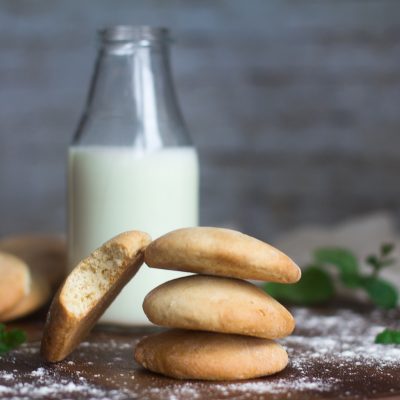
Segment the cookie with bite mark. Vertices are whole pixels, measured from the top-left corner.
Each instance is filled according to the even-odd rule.
[[[41,346],[42,357],[49,362],[58,362],[67,357],[79,344],[85,338],[102,314],[132,277],[136,274],[143,262],[145,248],[151,241],[150,236],[146,233],[138,231],[129,231],[118,235],[104,244],[83,260],[73,269],[53,299],[46,321]]]

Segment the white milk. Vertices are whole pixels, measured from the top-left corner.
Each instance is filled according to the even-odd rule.
[[[141,230],[150,234],[154,239],[171,230],[183,227],[198,225],[198,164],[197,153],[193,147],[164,148],[150,153],[141,153],[136,150],[123,147],[81,146],[83,147],[70,147],[69,154],[69,264],[72,269],[77,263],[110,238],[124,231],[131,230]],[[124,324],[145,324],[149,323],[142,309],[142,303],[146,294],[156,286],[166,281],[183,275],[182,273],[149,268],[143,265],[137,274],[127,285],[102,317],[101,322]]]

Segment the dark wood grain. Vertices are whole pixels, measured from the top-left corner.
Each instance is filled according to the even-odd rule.
[[[249,381],[233,382],[207,382],[174,380],[143,370],[133,361],[133,348],[141,337],[157,330],[157,328],[142,328],[120,329],[98,326],[92,333],[67,360],[57,364],[46,364],[40,359],[39,350],[42,322],[36,319],[19,322],[18,326],[27,330],[30,342],[20,348],[0,358],[0,398],[87,399],[230,399],[279,399],[283,398],[300,399],[367,398],[400,398],[400,360],[387,363],[379,361],[379,355],[363,359],[364,355],[360,354],[346,359],[344,351],[346,346],[345,337],[340,335],[350,326],[356,336],[372,326],[392,325],[399,317],[399,311],[389,313],[354,310],[350,311],[327,309],[316,310],[294,309],[294,315],[299,317],[299,324],[292,339],[283,342],[289,353],[291,362],[284,371],[274,376]],[[306,340],[317,337],[326,340],[341,352],[340,357],[333,351],[324,356],[318,353],[315,358]],[[376,347],[377,351],[396,355],[397,348]],[[362,350],[353,348],[356,353]],[[359,343],[355,336],[354,343]]]

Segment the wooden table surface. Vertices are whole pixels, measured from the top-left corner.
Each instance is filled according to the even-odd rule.
[[[153,332],[156,328],[140,328],[120,329],[98,326],[69,358],[59,364],[47,365],[41,360],[39,353],[41,331],[43,324],[40,318],[25,320],[13,325],[26,329],[29,337],[29,342],[0,358],[0,398],[29,399],[196,399],[269,399],[388,398],[400,398],[400,347],[373,344],[373,337],[385,326],[391,326],[400,320],[400,311],[386,312],[339,308],[313,309],[293,308],[292,311],[297,321],[296,330],[292,336],[281,341],[289,353],[290,363],[284,371],[274,376],[247,381],[219,382],[183,381],[171,379],[140,369],[133,359],[133,348],[141,336]]]

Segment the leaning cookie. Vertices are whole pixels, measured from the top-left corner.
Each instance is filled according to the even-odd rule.
[[[67,278],[55,296],[49,311],[42,339],[41,352],[43,358],[49,362],[57,362],[62,360],[70,354],[89,332],[98,319],[122,289],[136,273],[143,262],[145,247],[152,241],[148,234],[137,231],[129,231],[121,234],[108,241],[95,251],[88,257],[80,262]]]
[[[176,270],[203,274],[225,276],[237,278],[287,283],[297,282],[301,276],[300,268],[286,255],[268,244],[247,235],[229,229],[205,227],[186,228],[173,231],[155,240],[146,250],[145,261],[148,266],[156,268]]]
[[[11,254],[1,251],[0,252],[0,314],[9,310],[13,307],[29,293],[31,277],[29,269],[25,262],[21,259]]]
[[[198,275],[194,275],[186,277],[179,278],[165,283],[152,290],[145,298],[143,305],[143,309],[150,321],[157,325],[168,327],[217,332],[246,335],[272,339],[285,337],[291,334],[295,325],[292,315],[278,302],[259,288],[248,282],[237,279]]]
[[[249,379],[274,374],[284,369],[289,361],[286,351],[279,344],[267,339],[207,332],[199,332],[175,329],[150,336],[141,340],[136,347],[134,354],[135,360],[142,366],[154,372],[178,379],[221,380],[234,380]]]

